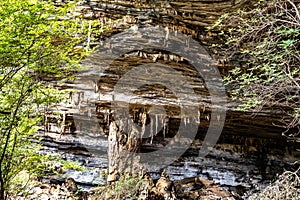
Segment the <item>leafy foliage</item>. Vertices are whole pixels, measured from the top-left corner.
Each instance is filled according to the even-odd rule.
[[[25,171],[30,177],[40,170],[41,162],[41,157],[35,153],[39,149],[39,145],[31,143],[30,138],[35,137],[35,134],[38,129],[37,125],[41,120],[43,116],[41,112],[42,108],[59,102],[65,97],[64,92],[60,91],[47,83],[46,80],[58,80],[63,81],[71,78],[72,71],[78,69],[80,61],[89,51],[75,51],[74,47],[86,40],[87,30],[86,26],[82,26],[82,19],[76,18],[71,14],[75,4],[71,3],[56,7],[49,1],[29,0],[16,0],[6,1],[2,0],[0,3],[0,14],[1,18],[0,25],[0,121],[0,199],[8,199],[16,190],[16,177]],[[23,188],[18,188],[19,192]]]
[[[220,36],[226,43],[220,48],[225,48],[227,51],[226,59],[229,60],[237,56],[241,61],[242,65],[231,70],[229,75],[225,79],[226,84],[231,88],[230,92],[233,99],[240,102],[239,110],[245,111],[251,109],[255,111],[259,111],[265,107],[276,109],[281,109],[283,114],[280,121],[275,124],[285,128],[296,135],[300,130],[300,115],[299,111],[300,103],[300,56],[300,23],[299,4],[295,3],[290,0],[277,0],[267,1],[261,0],[252,8],[248,10],[240,10],[236,13],[223,15],[211,29],[220,31]]]

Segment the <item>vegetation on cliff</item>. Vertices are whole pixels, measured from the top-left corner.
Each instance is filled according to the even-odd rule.
[[[73,16],[74,4],[53,5],[47,1],[31,0],[0,1],[0,122],[0,199],[10,199],[20,195],[24,196],[25,188],[32,176],[37,176],[47,165],[42,156],[36,154],[40,146],[32,141],[38,129],[37,125],[41,122],[48,107],[63,101],[65,97],[64,91],[59,90],[52,84],[48,84],[50,80],[60,84],[67,80],[72,79],[72,73],[79,68],[79,64],[88,52],[84,50],[83,45],[78,48],[77,44],[82,44],[86,41],[90,41],[89,30],[92,22],[82,23],[83,19]],[[231,96],[241,103],[239,109],[259,111],[265,107],[280,109],[283,114],[280,121],[274,125],[284,127],[293,136],[299,133],[300,117],[300,102],[299,98],[300,84],[300,59],[299,54],[300,22],[299,5],[289,0],[274,0],[270,1],[259,1],[254,9],[246,10],[241,10],[235,13],[225,15],[212,27],[219,32],[224,43],[220,47],[229,52],[227,59],[237,55],[242,59],[241,64],[232,70],[225,81],[232,89]],[[110,195],[119,197],[123,193],[131,194],[130,198],[151,189],[147,181],[139,177],[121,177],[115,185]],[[298,180],[298,176],[286,181]],[[104,190],[108,191],[109,187]]]
[[[239,109],[244,111],[251,109],[256,113],[267,107],[273,110],[280,110],[281,116],[281,120],[273,123],[276,126],[284,127],[290,135],[295,135],[299,133],[300,121],[300,101],[299,97],[300,85],[300,47],[300,23],[299,4],[290,0],[274,0],[270,1],[259,1],[255,8],[240,10],[234,13],[223,15],[211,28],[220,32],[220,36],[224,42],[221,46],[222,52],[227,52],[226,59],[229,60],[234,57],[240,60],[241,65],[231,70],[229,76],[226,77],[225,83],[229,85],[232,98],[240,103]]]
[[[78,44],[86,40],[87,27],[82,26],[81,19],[73,17],[71,12],[75,4],[64,4],[64,6],[54,6],[52,2],[33,0],[12,0],[10,1],[0,1],[0,14],[1,18],[0,25],[0,122],[0,199],[3,200],[13,197],[14,194],[24,193],[24,188],[27,184],[30,177],[40,171],[43,166],[42,157],[36,154],[39,146],[31,141],[38,129],[37,125],[43,119],[44,115],[43,111],[49,106],[57,103],[61,101],[65,98],[64,92],[57,89],[52,85],[47,84],[46,80],[58,80],[63,81],[71,78],[71,72],[78,69],[79,63],[88,51],[75,51],[74,47]]]

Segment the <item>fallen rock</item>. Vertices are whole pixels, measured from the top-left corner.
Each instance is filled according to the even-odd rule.
[[[190,178],[185,178],[181,180],[173,182],[176,188],[176,194],[178,199],[187,199],[191,200],[198,199],[212,200],[221,199],[233,200],[235,199],[231,194],[231,193],[224,188],[223,189],[220,185],[214,184],[214,182],[213,181],[202,178],[196,177],[194,177]]]
[[[73,194],[77,192],[78,188],[76,184],[74,179],[72,178],[67,178],[65,182],[65,185],[67,189],[70,193],[74,193]]]
[[[177,199],[175,194],[176,192],[174,184],[169,178],[167,175],[165,169],[162,173],[161,178],[157,181],[156,186],[151,189],[150,194],[150,199],[156,199],[169,200],[173,200]]]

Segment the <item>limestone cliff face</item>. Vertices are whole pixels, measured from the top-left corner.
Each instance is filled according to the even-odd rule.
[[[222,14],[235,11],[241,8],[250,8],[258,1],[252,0],[193,0],[189,1],[177,0],[173,1],[151,0],[133,0],[129,1],[121,0],[86,0],[81,3],[80,6],[86,18],[101,18],[106,17],[110,19],[118,19],[127,18],[128,22],[133,22],[133,23],[145,21],[151,24],[166,26],[180,31],[184,33],[188,33],[201,40],[203,36],[201,36],[204,32],[205,28],[213,24]]]
[[[221,15],[227,12],[231,12],[240,8],[246,8],[258,1],[250,0],[192,0],[188,1],[178,0],[173,1],[135,0],[128,1],[120,0],[87,0],[82,3],[82,6],[85,6],[86,10],[90,10],[95,14],[94,17],[100,16],[102,14],[114,19],[129,15],[149,19],[148,16],[155,18],[161,23],[171,23],[178,25],[178,24],[186,26],[195,26],[206,27],[212,24]]]
[[[114,62],[115,66],[111,66],[101,77],[97,74],[86,72],[86,77],[83,72],[79,75],[87,80],[82,85],[76,84],[71,86],[79,92],[70,95],[76,107],[65,112],[63,123],[68,124],[62,132],[80,132],[84,135],[90,134],[95,138],[101,133],[109,136],[110,143],[108,149],[110,157],[109,164],[109,177],[111,182],[118,179],[116,168],[120,168],[121,172],[127,171],[128,165],[138,171],[143,167],[136,164],[140,161],[138,157],[129,162],[127,166],[119,163],[118,159],[130,160],[132,155],[127,152],[140,152],[141,142],[163,144],[159,143],[166,137],[175,137],[181,120],[184,121],[184,125],[188,127],[194,121],[201,121],[196,139],[201,141],[205,136],[211,120],[211,112],[210,105],[200,107],[198,117],[183,116],[178,105],[171,103],[174,99],[169,91],[162,87],[151,88],[150,86],[141,92],[150,90],[158,96],[166,96],[166,102],[168,106],[168,118],[158,115],[144,114],[151,109],[144,104],[140,105],[134,104],[130,105],[130,115],[134,122],[143,128],[147,123],[152,128],[145,132],[149,141],[138,141],[134,138],[142,138],[137,136],[138,131],[134,130],[130,123],[115,124],[111,110],[111,104],[114,100],[113,96],[108,98],[106,93],[112,92],[117,81],[130,69],[135,66],[156,61],[162,64],[171,65],[176,69],[181,69],[189,77],[191,82],[202,84],[193,78],[197,77],[182,58],[164,56],[164,52],[139,51],[130,56],[120,58]],[[103,36],[110,36],[121,31],[125,28],[139,23],[157,25],[186,34],[191,35],[205,47],[218,64],[219,70],[223,75],[234,64],[240,62],[238,57],[233,63],[225,62],[218,57],[223,52],[213,52],[208,48],[214,43],[218,42],[217,34],[207,32],[206,27],[210,25],[222,14],[244,7],[249,7],[257,1],[252,0],[236,1],[232,0],[174,1],[133,1],[114,0],[110,1],[88,0],[80,4],[81,12],[84,17],[97,19],[103,22],[113,19],[122,19],[122,23],[112,26],[112,30],[106,31]],[[266,161],[266,154],[272,149],[278,149],[283,158],[287,146],[285,138],[281,136],[282,129],[274,127],[272,123],[281,118],[281,114],[271,110],[258,113],[254,119],[252,113],[245,113],[234,111],[230,105],[226,115],[225,125],[218,143],[233,146],[248,155],[254,154],[258,156],[264,166]],[[88,65],[105,65],[108,58],[101,54],[90,58],[87,62]],[[204,97],[210,96],[208,92],[199,86],[196,92]],[[141,40],[134,45],[144,45],[151,41]],[[161,131],[154,138],[153,136],[160,128],[156,127],[161,127]],[[289,151],[293,152],[296,147],[292,146]],[[131,131],[121,131],[127,127]],[[149,98],[152,104],[155,98]],[[265,165],[262,170],[265,174]],[[126,132],[131,133],[130,138]],[[197,51],[196,48],[189,51]],[[134,86],[137,82],[131,82]],[[186,128],[189,132],[191,129]]]
[[[251,8],[258,2],[254,0],[193,0],[189,1],[177,0],[173,1],[135,0],[128,1],[122,0],[85,0],[79,5],[81,14],[86,18],[93,19],[97,19],[102,22],[106,22],[117,19],[122,21],[124,23],[119,23],[111,30],[103,34],[104,37],[110,36],[115,33],[120,32],[122,28],[131,26],[133,24],[145,23],[156,26],[167,27],[172,30],[175,30],[192,37],[200,42],[200,44],[206,48],[214,59],[218,60],[218,66],[222,74],[226,74],[233,64],[240,64],[238,58],[234,59],[229,63],[223,59],[222,52],[208,48],[213,44],[220,43],[218,36],[216,33],[207,32],[207,27],[211,26],[220,16],[226,13],[232,12],[241,8]]]
[[[121,0],[84,0],[79,5],[78,14],[82,14],[86,18],[97,19],[101,22],[106,22],[112,19],[121,19],[121,22],[112,26],[112,29],[103,33],[103,37],[112,35],[119,32],[123,29],[139,23],[157,25],[171,29],[193,37],[207,50],[216,62],[221,74],[225,75],[233,65],[239,65],[240,59],[238,58],[229,62],[222,59],[222,51],[218,50],[213,50],[209,48],[212,44],[220,42],[216,33],[208,33],[205,29],[217,20],[222,14],[236,10],[240,8],[250,8],[258,1],[252,0],[194,0],[188,1],[178,0],[174,1],[134,0],[129,1]],[[252,113],[246,113],[236,112],[231,110],[227,113],[224,131],[231,134],[236,133],[238,134],[242,132],[267,137],[273,135],[280,136],[282,129],[276,128],[271,124],[282,117],[277,112],[267,111],[257,114],[255,119],[251,117]],[[110,76],[103,76],[101,84],[107,88],[113,89],[112,83],[114,79],[111,79]],[[142,52],[142,58],[145,54],[150,63],[152,61],[152,57],[160,54],[160,52]],[[173,60],[172,65],[181,69],[185,66],[181,63]],[[128,65],[139,64],[141,58],[136,58],[130,63],[129,61]],[[93,88],[101,88],[99,80],[95,80]],[[206,125],[202,123],[204,131]],[[56,4],[61,4],[61,1],[57,1]],[[162,62],[168,63],[170,59]],[[97,91],[100,95],[101,91]]]

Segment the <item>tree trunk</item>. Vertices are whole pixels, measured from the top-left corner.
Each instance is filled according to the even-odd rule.
[[[146,172],[146,168],[140,164],[140,158],[139,154],[142,142],[142,137],[145,131],[146,114],[143,112],[141,122],[142,120],[142,129],[138,131],[138,129],[132,120],[125,117],[121,118],[110,123],[108,141],[109,141],[108,148],[108,175],[107,182],[110,183],[118,180],[121,175],[125,174],[134,175],[132,174],[143,176]]]

